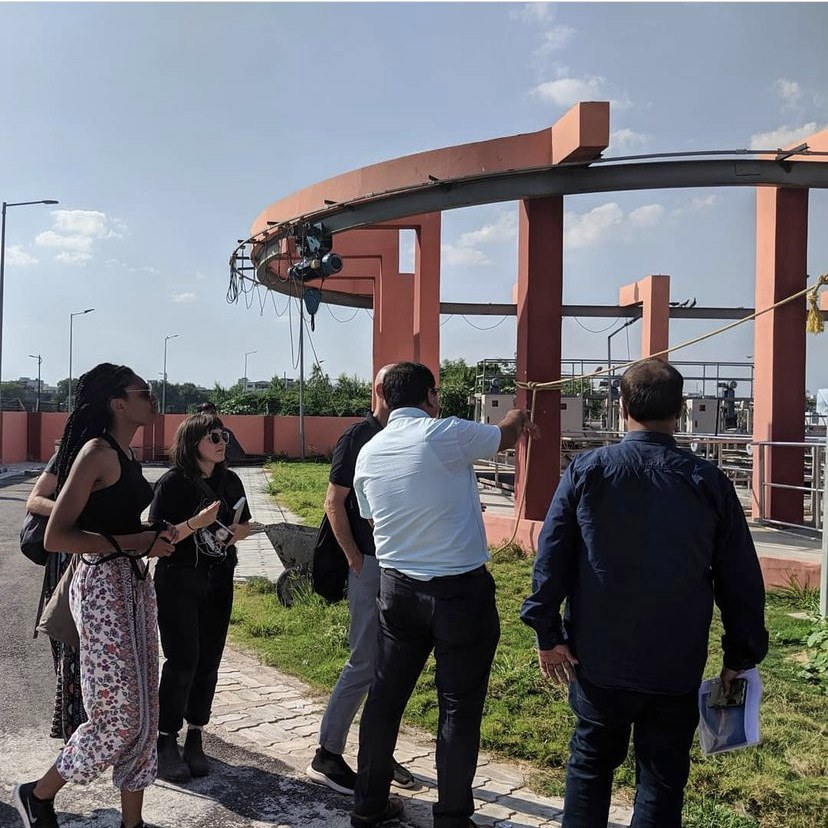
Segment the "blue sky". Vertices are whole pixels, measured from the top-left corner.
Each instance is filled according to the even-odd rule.
[[[8,213],[3,379],[36,374],[31,354],[42,353],[44,380],[54,382],[68,374],[68,313],[93,306],[96,312],[75,320],[74,374],[102,360],[127,363],[149,379],[161,374],[164,336],[180,334],[169,346],[169,380],[228,384],[240,377],[248,350],[250,379],[296,374],[291,345],[296,333],[280,295],[261,312],[225,302],[229,254],[264,205],[317,181],[362,165],[431,148],[540,129],[555,122],[577,99],[612,100],[612,143],[607,154],[778,146],[828,125],[826,4],[309,4],[5,4],[0,6],[0,198],[7,201],[57,198],[61,206],[13,208]],[[754,305],[754,193],[748,189],[662,191],[573,197],[566,200],[565,302],[615,303],[619,286],[651,273],[671,273],[674,299],[696,297],[700,305]],[[447,301],[509,301],[516,268],[516,207],[505,204],[444,213],[442,298]],[[366,311],[322,307],[312,339],[327,372],[370,374],[371,319]],[[443,318],[441,356],[468,360],[513,356],[515,325],[499,318]],[[564,320],[564,356],[603,358],[611,320]],[[828,272],[828,192],[812,191],[808,273]],[[675,357],[742,360],[753,353],[752,325]],[[828,387],[828,339],[809,337],[808,388]],[[615,357],[637,356],[640,328],[614,338]],[[670,340],[683,341],[718,323],[673,322]]]

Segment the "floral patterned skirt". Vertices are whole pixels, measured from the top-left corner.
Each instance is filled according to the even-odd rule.
[[[99,565],[80,564],[70,588],[70,604],[80,637],[80,681],[88,720],[76,729],[57,758],[57,772],[67,781],[88,785],[108,767],[113,767],[113,782],[117,788],[135,791],[147,788],[156,778],[158,715],[158,644],[156,600],[152,579],[138,579],[128,558],[117,558]]]

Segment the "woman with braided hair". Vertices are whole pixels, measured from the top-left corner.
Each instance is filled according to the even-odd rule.
[[[80,678],[88,720],[76,729],[50,769],[37,781],[15,786],[12,799],[26,828],[58,828],[52,800],[67,781],[86,785],[112,765],[114,785],[121,791],[122,828],[144,828],[142,813],[143,792],[156,777],[157,692],[158,678],[157,612],[153,585],[140,558],[167,556],[174,550],[175,529],[147,530],[139,517],[152,500],[152,491],[129,447],[137,428],[151,422],[157,405],[151,387],[127,367],[102,363],[79,378],[74,410],[69,416],[57,458],[58,495],[45,534],[45,548],[80,556],[70,589],[70,605],[80,640]]]

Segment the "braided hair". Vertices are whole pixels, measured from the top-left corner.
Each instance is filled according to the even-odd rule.
[[[58,452],[55,472],[58,478],[57,491],[61,489],[81,448],[90,440],[101,436],[112,424],[112,412],[108,404],[113,398],[125,396],[125,390],[129,384],[135,380],[136,376],[130,368],[107,363],[101,363],[82,375],[78,380],[74,398],[74,407],[67,420]]]

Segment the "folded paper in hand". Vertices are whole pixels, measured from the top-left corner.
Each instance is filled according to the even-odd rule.
[[[762,691],[762,684],[757,668],[739,673],[739,678],[745,681],[745,691],[743,703],[727,706],[710,705],[711,698],[720,695],[720,678],[703,680],[699,691],[698,701],[700,717],[698,729],[699,739],[702,751],[706,756],[756,745],[760,742],[759,714]]]

